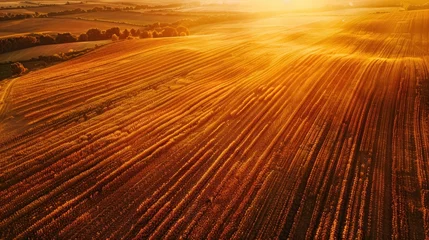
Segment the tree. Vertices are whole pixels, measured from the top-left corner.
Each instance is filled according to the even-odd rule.
[[[37,45],[38,41],[37,38],[30,36],[23,36],[25,37],[20,37],[15,40],[17,49],[22,49],[32,47],[36,45]]]
[[[162,27],[160,26],[162,25],[158,22],[153,24],[152,23],[152,28],[155,29]]]
[[[120,39],[124,39],[128,38],[129,35],[130,37],[130,33],[126,28],[120,36]]]
[[[153,38],[157,38],[162,37],[162,33],[156,32],[158,31],[154,31],[152,32]]]
[[[115,28],[108,29],[105,31],[105,35],[106,39],[108,39],[112,38],[112,37],[114,34],[118,36],[122,35],[121,34],[120,29],[117,27],[113,27]]]
[[[162,36],[165,37],[173,37],[178,36],[178,33],[176,29],[172,27],[165,27],[163,33],[162,31]]]
[[[40,44],[44,45],[53,44],[55,43],[55,40],[52,36],[48,35],[41,35],[39,38],[39,40]]]
[[[28,71],[28,69],[24,67],[22,63],[18,62],[14,63],[13,62],[10,66],[11,70],[13,75],[21,75]]]
[[[134,36],[138,36],[136,33],[138,32],[134,29],[131,29],[130,32],[131,35]]]
[[[70,33],[62,33],[64,34],[59,33],[56,38],[56,42],[59,43],[63,43],[76,42],[77,40],[77,38]]]
[[[96,28],[92,28],[94,29],[89,29],[86,34],[87,34],[89,42],[90,41],[102,40],[103,36],[101,30]]]
[[[185,27],[180,25],[180,27],[179,25],[176,29],[179,35],[182,36],[186,36],[190,35],[190,33],[189,29]],[[184,33],[187,35],[182,35],[182,33]]]
[[[119,37],[115,34],[113,34],[111,38],[113,42],[114,41],[118,41],[119,39]]]
[[[152,32],[148,31],[147,32],[146,30],[142,32],[139,37],[143,39],[144,38],[152,38],[153,37]]]
[[[84,41],[88,41],[88,39],[89,39],[87,34],[84,33],[79,36],[78,40],[82,42]]]

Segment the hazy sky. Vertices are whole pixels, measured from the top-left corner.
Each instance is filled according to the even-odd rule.
[[[333,2],[336,3],[343,3],[348,4],[348,1],[342,0],[207,0],[201,2],[210,3],[228,3],[226,4],[239,3],[245,5],[249,5],[265,7],[284,7],[289,6],[289,7],[293,6],[298,7],[314,7],[328,4]]]
[[[329,4],[353,5],[364,2],[369,3],[395,3],[400,1],[398,0],[207,0],[201,2],[216,3],[237,3],[249,5],[259,6],[263,6],[268,7],[266,6],[277,7],[287,6],[304,7],[314,7],[323,6]]]

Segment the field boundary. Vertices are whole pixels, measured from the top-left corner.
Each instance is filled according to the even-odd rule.
[[[12,87],[14,84],[20,77],[17,77],[12,79],[7,83],[5,84],[5,88],[3,91],[3,92],[0,97],[0,122],[3,122],[8,106],[9,105],[7,99],[11,93]]]

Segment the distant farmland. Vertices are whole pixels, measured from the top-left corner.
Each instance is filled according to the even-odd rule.
[[[187,19],[196,19],[198,16],[187,16],[183,14],[152,14],[148,13],[128,12],[116,12],[113,14],[110,12],[95,12],[91,13],[86,13],[69,15],[62,18],[78,18],[90,20],[116,21],[131,24],[144,25],[148,24],[152,24],[156,22],[167,23],[171,23],[176,22],[180,20]]]
[[[266,20],[222,23],[207,25],[197,34],[188,37],[135,40],[111,44],[80,57],[7,81],[0,90],[0,239],[77,239],[258,239],[429,239],[429,11],[395,12],[390,13],[341,15],[308,14],[311,21],[299,20],[295,26],[285,25],[280,16]]]
[[[19,35],[32,33],[65,32],[70,32],[74,34],[80,34],[86,32],[88,29],[93,28],[107,29],[113,27],[119,27],[122,29],[130,29],[136,26],[124,24],[106,22],[96,21],[89,21],[73,19],[47,18],[37,18],[33,19],[31,18],[29,19],[0,22],[0,26],[2,30],[0,33],[0,37],[14,36]]]
[[[33,58],[37,58],[40,56],[50,56],[56,54],[69,52],[70,50],[77,51],[95,47],[96,45],[100,46],[112,42],[111,40],[104,40],[100,41],[81,42],[50,45],[33,47],[31,48],[19,50],[7,53],[0,54],[1,62],[5,62],[12,61],[12,62],[28,60]]]

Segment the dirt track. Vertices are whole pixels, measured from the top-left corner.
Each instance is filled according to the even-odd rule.
[[[351,239],[374,238],[429,239],[429,11],[415,11],[373,15],[310,24],[296,28],[267,27],[254,29],[232,24],[214,27],[215,34],[173,39],[139,40],[114,44],[74,60],[24,76],[15,82],[8,98],[9,105],[0,132],[0,238],[27,237],[77,239],[94,237],[100,239],[163,237],[206,238],[327,238],[334,237]]]

